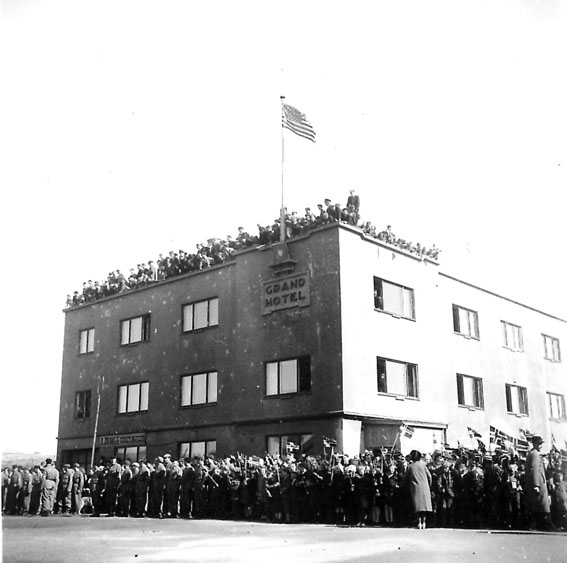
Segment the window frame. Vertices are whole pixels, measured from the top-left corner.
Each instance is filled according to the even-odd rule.
[[[81,356],[90,354],[94,353],[95,335],[95,327],[88,327],[90,328],[81,329],[79,332],[79,352],[78,352]],[[85,351],[82,350],[82,341],[83,343],[82,336],[84,334],[86,334],[86,342]],[[91,336],[91,331],[92,333],[92,339]],[[88,348],[91,347],[91,349]]]
[[[135,316],[120,320],[120,347],[136,346],[142,343],[150,341],[151,317],[151,313],[146,313],[144,314]],[[132,341],[132,321],[136,320],[141,318],[141,339],[139,340]],[[128,335],[129,337],[128,342],[123,342],[123,335],[124,331],[123,327],[124,323],[129,323]]]
[[[561,358],[560,343],[559,338],[553,337],[549,335],[542,333],[544,349],[544,359],[545,359],[553,363],[561,363]],[[548,348],[547,344],[548,340],[551,345],[552,357],[548,356]]]
[[[300,448],[291,452],[297,458],[304,453],[308,455],[314,452],[314,444],[313,442],[314,432],[291,432],[287,433],[265,435],[265,451],[271,454],[270,451],[270,439],[278,439],[278,451],[277,455],[281,457],[288,455],[287,450],[287,443],[291,442],[296,443]],[[310,441],[311,441],[311,447],[307,450],[305,449],[304,444]],[[301,438],[310,437],[304,442]],[[286,438],[285,443],[285,447],[282,439]]]
[[[216,405],[218,402],[218,370],[211,370],[206,372],[200,372],[189,374],[184,374],[180,376],[180,381],[179,406],[184,409],[187,408],[201,407],[209,405]],[[205,375],[205,402],[194,403],[193,401],[194,389],[193,378],[203,375]],[[191,387],[190,389],[191,401],[188,405],[183,403],[183,384],[185,378],[191,378]],[[215,390],[215,401],[209,401],[210,385],[210,378],[213,373],[216,381]]]
[[[114,454],[117,460],[118,458],[123,464],[127,459],[132,462],[136,462],[140,460],[147,460],[147,445],[140,445],[138,446],[116,446],[114,450]],[[129,456],[127,458],[126,454],[128,449],[136,449],[136,456],[137,457],[133,458]],[[143,450],[143,455],[141,455],[141,450]]]
[[[374,309],[377,311],[388,314],[396,318],[400,318],[415,321],[416,319],[415,292],[413,288],[381,278],[377,276],[374,276]],[[402,306],[401,307],[403,312],[405,307],[404,290],[410,293],[411,298],[410,299],[409,307],[411,310],[411,315],[409,316],[399,312],[386,309],[384,301],[384,283],[396,288],[399,288],[401,297]]]
[[[529,406],[527,388],[520,385],[505,383],[506,406],[508,414],[513,414],[517,416],[529,416]],[[515,388],[517,391],[517,399],[519,411],[514,411],[514,403],[512,393]]]
[[[76,391],[75,395],[74,412],[74,419],[86,421],[84,420],[90,419],[91,412],[92,396],[92,389]],[[84,397],[82,404],[83,414],[79,416],[79,397]],[[88,398],[88,409],[87,406],[87,396]]]
[[[420,396],[419,389],[419,384],[418,365],[413,363],[403,361],[385,357],[377,356],[376,359],[376,372],[377,392],[379,395],[392,396],[408,399],[419,400]],[[404,383],[406,391],[406,394],[401,394],[390,391],[388,391],[388,375],[387,362],[403,365],[405,366],[405,379]],[[384,365],[383,370],[385,377],[385,382],[386,390],[380,390],[381,386],[381,362]],[[409,394],[413,387],[413,389],[415,394]],[[409,381],[411,377],[412,383],[410,386]]]
[[[264,390],[266,398],[288,396],[299,394],[310,393],[312,388],[312,379],[311,356],[307,355],[302,355],[283,359],[264,362]],[[282,384],[281,364],[292,361],[296,361],[296,373],[295,377],[296,391],[291,391],[281,392]],[[268,366],[277,364],[277,392],[273,393],[268,393],[270,386],[268,383]]]
[[[219,325],[219,297],[217,296],[185,303],[181,307],[181,328],[182,334],[185,334],[197,332],[220,326]],[[195,323],[195,306],[202,303],[207,303],[207,324],[194,329]],[[191,324],[192,328],[186,328],[186,316],[185,312],[187,307],[192,307],[191,320]],[[211,321],[211,303],[216,301],[216,322]]]
[[[462,336],[468,339],[480,340],[480,334],[478,312],[474,310],[456,304],[452,304],[453,323],[454,333]],[[467,317],[469,332],[467,333],[461,331],[461,325],[459,311],[464,311],[468,313]],[[470,314],[473,314],[473,326],[476,331],[476,335],[472,334],[470,330],[471,329]]]
[[[203,439],[199,440],[190,440],[186,442],[178,442],[179,460],[188,458],[193,459],[197,455],[202,455],[200,454],[193,454],[193,448],[195,444],[204,444],[204,452],[203,457],[207,458],[206,457],[212,454],[216,455],[217,451],[217,439]],[[184,455],[183,450],[184,445],[189,445],[189,455]],[[214,449],[210,450],[210,444],[214,444]]]
[[[483,384],[483,380],[481,377],[471,376],[466,374],[456,373],[457,383],[457,392],[458,406],[470,409],[479,410],[485,410]],[[466,404],[465,401],[464,384],[463,378],[467,378],[473,380],[473,399],[479,404]]]
[[[565,396],[562,394],[550,392],[548,390],[547,394],[548,398],[549,419],[555,421],[563,421],[567,420],[567,413],[565,400]],[[553,416],[554,410],[552,403],[553,398],[558,399],[558,403],[559,417]]]
[[[524,352],[523,330],[521,326],[511,323],[507,321],[501,320],[502,325],[504,342],[503,347],[514,352]],[[514,340],[517,340],[517,346],[509,343],[508,338],[508,334],[507,327],[514,329]]]
[[[150,381],[142,381],[133,383],[121,384],[117,386],[117,407],[116,411],[117,415],[134,415],[140,413],[145,413],[149,411],[149,389]],[[130,401],[129,394],[130,396],[130,389],[137,386],[139,387],[138,394],[138,410],[128,410],[128,406]],[[127,388],[125,401],[126,410],[120,412],[120,390],[123,388]],[[147,385],[147,407],[144,409],[141,408],[143,395],[142,390],[142,385]]]

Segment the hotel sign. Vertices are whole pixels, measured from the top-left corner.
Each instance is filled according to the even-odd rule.
[[[99,441],[99,446],[116,445],[126,446],[129,445],[145,445],[146,439],[145,434],[128,434],[126,435],[114,435],[100,436]]]
[[[266,315],[278,310],[287,309],[297,307],[304,307],[310,305],[310,280],[308,271],[290,276],[273,280],[263,282],[262,293],[262,313]]]

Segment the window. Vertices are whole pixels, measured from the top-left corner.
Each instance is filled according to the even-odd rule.
[[[553,362],[561,362],[560,353],[559,339],[543,334],[544,344],[544,352],[545,358]]]
[[[79,354],[85,354],[92,353],[94,350],[94,343],[95,331],[94,327],[89,329],[82,330],[80,331],[79,346]]]
[[[150,332],[150,313],[142,316],[137,317],[121,321],[121,345],[127,345],[149,340]]]
[[[407,288],[378,278],[374,278],[374,308],[391,313],[396,316],[407,318],[415,320],[414,295],[413,289]]]
[[[181,443],[179,448],[180,454],[180,459],[190,458],[191,459],[196,456],[205,457],[212,454],[216,454],[216,440],[210,440],[208,441],[197,441]]]
[[[529,415],[528,406],[527,389],[524,387],[508,384],[505,385],[506,397],[507,411],[510,413]]]
[[[458,405],[481,409],[484,409],[483,389],[482,380],[481,378],[469,376],[467,375],[457,374]]]
[[[91,406],[91,393],[90,389],[85,391],[80,391],[76,393],[75,402],[75,418],[79,419],[83,419],[90,418]]]
[[[214,326],[218,326],[218,297],[189,304],[183,306],[183,332],[188,332]]]
[[[505,321],[501,321],[503,330],[504,346],[509,349],[515,351],[523,351],[523,342],[522,329],[520,326],[514,325]]]
[[[217,372],[203,373],[185,376],[181,377],[181,406],[188,406],[209,403],[217,403]]]
[[[126,460],[130,460],[132,462],[142,460],[146,460],[146,446],[131,446],[129,447],[117,447],[115,450],[115,457],[123,462]]]
[[[548,392],[550,417],[551,419],[560,420],[564,420],[567,418],[565,404],[565,399],[563,395]]]
[[[377,357],[377,364],[378,392],[410,397],[418,398],[417,373],[417,365]]]
[[[300,358],[266,363],[266,395],[270,396],[284,394],[294,393],[311,390],[311,383],[310,356]]]
[[[479,339],[479,333],[478,316],[477,312],[467,309],[457,305],[453,305],[453,313],[454,331],[467,337]]]
[[[144,382],[128,385],[123,385],[118,387],[118,414],[144,411],[148,411],[149,393],[149,382]]]
[[[304,434],[276,435],[274,436],[266,436],[266,449],[268,454],[272,456],[278,455],[283,456],[288,455],[293,453],[294,457],[298,458],[302,453],[307,455],[313,453],[313,433],[306,433]]]

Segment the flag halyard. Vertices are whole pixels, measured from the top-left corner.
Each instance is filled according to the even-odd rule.
[[[299,136],[303,137],[315,143],[315,132],[312,126],[309,122],[304,114],[292,106],[282,103],[282,126],[290,130]]]

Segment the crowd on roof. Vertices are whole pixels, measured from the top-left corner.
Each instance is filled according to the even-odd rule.
[[[238,233],[234,238],[228,234],[225,239],[212,238],[203,243],[197,244],[194,253],[183,250],[171,251],[166,255],[160,254],[158,259],[138,264],[127,272],[119,270],[111,271],[103,281],[89,280],[83,283],[82,290],[67,295],[66,308],[73,307],[132,289],[139,288],[180,275],[200,270],[223,263],[231,259],[235,252],[254,246],[266,245],[279,242],[281,238],[281,221],[278,217],[271,225],[258,225],[258,235],[251,235],[242,227],[238,227]],[[394,234],[390,225],[384,230],[380,231],[369,221],[362,221],[360,217],[360,198],[352,189],[344,207],[338,203],[333,204],[331,199],[325,199],[324,204],[318,203],[316,213],[307,207],[303,216],[294,211],[289,214],[286,209],[284,215],[285,240],[298,236],[309,230],[334,222],[339,222],[360,228],[365,235],[377,239],[423,258],[438,259],[440,251],[434,244],[429,248],[398,237]]]
[[[407,526],[450,527],[517,529],[567,530],[567,452],[554,449],[548,454],[539,456],[534,439],[534,448],[525,460],[500,450],[492,453],[468,450],[438,451],[424,456],[415,449],[407,457],[390,449],[364,453],[353,457],[334,452],[332,444],[330,455],[316,456],[300,452],[300,447],[288,441],[286,448],[287,455],[246,456],[239,453],[217,458],[214,454],[175,458],[169,452],[153,460],[103,459],[86,469],[78,463],[60,465],[58,470],[51,459],[32,468],[17,466],[3,469],[2,506],[4,514],[81,514],[131,517],[244,519],[282,523],[319,523],[356,526]],[[542,484],[549,502],[543,511],[533,500],[533,472],[544,472]],[[415,483],[416,475],[422,475],[424,481]],[[530,456],[537,456],[537,463],[530,463]]]

